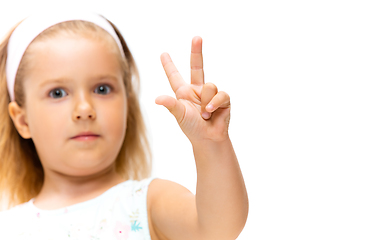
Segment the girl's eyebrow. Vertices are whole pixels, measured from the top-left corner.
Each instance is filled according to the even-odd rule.
[[[41,83],[39,86],[41,88],[48,84],[57,83],[65,83],[69,81],[67,78],[56,78],[58,79],[53,79],[47,80]],[[118,82],[118,80],[115,76],[106,74],[108,75],[100,75],[92,78],[92,80],[97,80],[110,79],[116,82]]]
[[[57,78],[59,79],[47,80],[45,81],[38,86],[41,88],[48,84],[57,83],[64,83],[68,81],[67,79],[61,78]]]
[[[105,75],[100,75],[94,78],[95,80],[110,79],[116,82],[118,82],[118,78],[116,76],[107,74]]]

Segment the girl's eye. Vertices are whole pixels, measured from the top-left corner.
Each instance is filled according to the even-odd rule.
[[[50,96],[57,99],[58,98],[60,98],[64,96],[64,92],[66,94],[64,90],[60,88],[58,88],[53,90],[49,93],[49,97]]]
[[[53,90],[49,93],[50,98],[51,97],[57,99],[63,97],[67,95],[65,91],[64,90],[60,88],[57,88]],[[97,87],[96,91],[97,93],[97,89],[100,94],[104,95],[108,94],[111,90],[111,87],[107,85],[100,85],[101,86]],[[109,88],[109,92],[108,90]]]
[[[110,87],[107,85],[99,85],[101,86],[97,87],[96,91],[99,90],[99,92],[103,95],[104,95],[110,92],[111,91],[111,87]],[[108,90],[109,88],[109,92]]]

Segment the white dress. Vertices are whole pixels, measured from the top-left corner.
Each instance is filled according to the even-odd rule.
[[[97,197],[90,200],[59,209],[51,210],[42,210],[36,207],[33,203],[34,198],[27,202],[16,206],[8,210],[0,212],[0,240],[24,239],[55,240],[69,239],[88,240],[110,240],[114,239],[119,240],[151,240],[148,224],[147,209],[147,190],[149,185],[153,178],[149,178],[139,181],[129,180],[116,185]]]

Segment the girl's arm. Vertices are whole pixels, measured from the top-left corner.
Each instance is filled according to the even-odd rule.
[[[164,106],[174,115],[183,131],[192,143],[197,169],[197,188],[195,196],[185,188],[173,182],[159,179],[153,181],[149,188],[148,199],[149,222],[152,239],[235,239],[244,227],[248,212],[248,198],[242,174],[232,145],[228,133],[228,128],[230,116],[230,97],[224,92],[219,92],[214,84],[204,82],[202,56],[202,39],[196,36],[192,42],[191,65],[191,84],[185,83],[172,62],[168,54],[161,55],[161,60],[170,83],[177,99],[167,96],[157,97],[156,103]]]
[[[219,143],[213,142],[201,142],[193,145],[194,155],[196,160],[197,170],[197,185],[196,198],[197,212],[201,229],[209,237],[206,239],[235,239],[243,229],[247,218],[248,210],[248,198],[242,174],[233,148],[229,138],[224,141]]]

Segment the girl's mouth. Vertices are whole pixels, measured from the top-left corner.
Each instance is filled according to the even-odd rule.
[[[83,136],[79,136],[72,138],[73,140],[82,141],[90,141],[95,140],[100,136],[96,135],[81,135]]]

